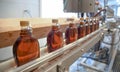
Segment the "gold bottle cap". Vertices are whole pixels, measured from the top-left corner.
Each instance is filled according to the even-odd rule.
[[[58,19],[52,19],[52,23],[58,23]]]
[[[29,26],[29,21],[20,21],[20,26]]]
[[[74,21],[74,18],[67,18],[67,21]]]
[[[95,5],[99,5],[99,1],[95,1]]]
[[[69,26],[70,27],[74,27],[74,23],[70,23]]]
[[[82,18],[81,16],[80,20],[84,20],[83,16]]]
[[[89,20],[88,16],[86,19],[87,20]]]

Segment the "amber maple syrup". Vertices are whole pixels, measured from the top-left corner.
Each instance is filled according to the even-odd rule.
[[[99,20],[100,19],[96,18],[96,29],[99,29]]]
[[[86,35],[90,34],[90,27],[89,18],[86,18],[85,24],[86,26]]]
[[[92,18],[90,18],[90,33],[92,33],[94,29],[93,30],[93,25]]]
[[[48,33],[47,38],[47,44],[48,52],[52,52],[62,47],[63,47],[64,42],[63,39],[63,34],[61,30],[60,31],[60,27],[58,23],[58,20],[52,20],[52,23],[55,25],[52,25],[52,28],[50,32]]]
[[[66,44],[72,43],[72,42],[76,41],[78,36],[77,27],[76,27],[74,22],[73,24],[74,19],[73,18],[66,20],[69,21],[69,27],[66,29],[65,34]]]
[[[95,30],[95,25],[94,18],[92,18],[92,32],[96,31]]]
[[[40,57],[40,52],[38,40],[32,36],[32,29],[29,25],[29,22],[27,21],[20,21],[21,29],[20,36],[16,41],[13,46],[13,53],[15,60],[15,61],[18,67],[19,66],[20,66],[37,58]]]
[[[97,26],[96,22],[96,19],[94,17],[93,19],[94,31],[96,30],[96,24]]]
[[[86,34],[86,28],[84,20],[84,18],[80,18],[80,23],[78,27],[78,39],[84,37]]]

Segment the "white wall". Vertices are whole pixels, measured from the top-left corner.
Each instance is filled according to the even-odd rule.
[[[68,17],[77,17],[77,14],[75,13],[65,13],[63,10],[64,6],[63,8],[63,0],[41,0],[41,17],[44,18],[54,18],[65,17],[63,18]]]
[[[41,0],[0,0],[0,18],[19,18],[23,17],[24,10],[28,10],[32,16],[33,17],[39,17],[40,13],[40,4],[39,6],[40,2],[39,1]]]
[[[23,16],[24,10],[29,10],[31,15],[33,16],[31,17],[39,17],[40,13],[40,7],[39,3],[40,5],[40,0],[0,0],[0,18],[22,18]],[[13,56],[12,53],[12,47],[10,46],[11,47],[1,48],[0,51],[0,61],[3,60],[7,59]]]

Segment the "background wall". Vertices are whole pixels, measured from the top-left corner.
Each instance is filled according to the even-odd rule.
[[[40,0],[0,0],[0,18],[22,18],[23,16],[26,17],[30,17],[30,15],[33,17],[39,17],[40,15]],[[0,61],[3,60],[7,59],[13,56],[12,53],[12,47],[6,47],[8,48],[4,48],[0,49]]]
[[[19,18],[23,17],[24,14],[24,17],[30,17],[30,15],[33,17],[39,17],[40,15],[40,0],[0,0],[0,18]]]

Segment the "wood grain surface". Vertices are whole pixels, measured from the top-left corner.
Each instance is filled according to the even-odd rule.
[[[0,48],[3,48],[7,46],[13,45],[15,41],[19,36],[20,32],[20,28],[21,30],[19,23],[21,20],[29,21],[33,29],[33,33],[34,37],[38,38],[37,39],[41,38],[46,37],[48,33],[51,29],[52,24],[53,26],[52,19],[48,18],[49,19],[44,18],[46,19],[40,18],[31,18],[27,19],[23,18],[25,19],[0,19]],[[64,32],[66,28],[68,25],[68,23],[67,23],[65,18],[62,18],[58,19],[59,23],[61,26],[60,26],[62,31]]]

